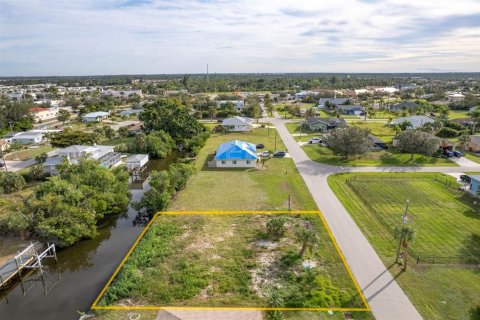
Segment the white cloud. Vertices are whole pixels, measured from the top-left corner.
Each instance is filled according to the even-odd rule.
[[[199,1],[181,0],[177,1],[145,0],[75,1],[7,0],[0,3],[0,75],[54,75],[148,73],[199,73],[205,71],[205,65],[209,62],[211,72],[405,72],[443,69],[447,71],[479,71],[480,33],[480,3],[474,0],[425,0],[407,3],[401,0],[369,1],[352,0],[332,1],[245,1],[225,0]]]

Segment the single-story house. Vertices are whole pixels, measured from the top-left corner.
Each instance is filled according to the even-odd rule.
[[[29,131],[25,132],[19,133],[12,137],[11,140],[13,143],[24,144],[22,145],[33,144],[37,144],[42,142],[44,138],[44,134],[41,132],[32,132]]]
[[[321,98],[319,99],[318,108],[322,109],[326,108],[326,104],[328,101],[331,105],[332,104],[339,106],[339,105],[343,105],[349,101],[349,99],[347,98],[339,98],[333,97],[335,98]]]
[[[139,96],[141,97],[143,96],[142,91],[143,90],[116,90],[109,89],[102,91],[101,94],[103,96],[109,95],[115,97],[129,97],[134,94]]]
[[[469,175],[470,179],[471,177],[470,186],[470,192],[474,193],[475,194],[478,192],[480,184],[480,175]]]
[[[325,132],[329,130],[332,130],[338,127],[342,127],[347,125],[345,120],[341,118],[326,118],[310,117],[304,122],[304,126],[313,131],[320,131]]]
[[[223,128],[228,131],[232,131],[239,132],[248,131],[252,130],[253,126],[253,119],[245,117],[235,116],[233,117],[227,118],[223,120],[222,125]]]
[[[463,101],[465,99],[465,95],[464,95],[460,93],[452,93],[448,94],[448,100],[451,102],[456,102]]]
[[[364,114],[364,109],[362,106],[356,105],[338,105],[337,108],[340,112],[341,113],[347,115],[360,115]]]
[[[143,112],[143,109],[127,109],[129,110],[124,110],[120,112],[120,116],[129,116],[133,114],[139,115],[139,114]]]
[[[400,112],[404,110],[408,110],[417,108],[419,105],[413,102],[407,101],[409,102],[403,102],[391,105],[390,108],[390,110],[396,112]]]
[[[109,113],[108,112],[98,111],[100,112],[96,112],[88,113],[82,116],[84,122],[90,123],[93,122],[97,122],[107,118],[109,115]]]
[[[90,157],[97,160],[109,153],[113,153],[115,147],[111,146],[105,146],[95,145],[91,146],[83,145],[73,145],[59,151],[58,154],[65,157],[72,163],[76,163],[80,159],[86,157]]]
[[[464,148],[470,151],[475,152],[480,152],[480,135],[474,135],[470,136],[470,141],[469,141],[465,143]]]
[[[228,168],[248,168],[255,167],[257,158],[256,145],[248,142],[237,140],[233,140],[228,142],[227,142],[220,145],[217,150],[212,161],[209,161],[209,166],[213,167]]]
[[[141,168],[145,166],[149,160],[149,155],[147,154],[135,154],[126,160],[125,163],[128,170],[132,170]]]
[[[223,105],[227,103],[233,103],[235,107],[236,110],[240,112],[245,106],[244,101],[242,100],[220,100],[222,101],[217,101],[217,107],[221,107]]]
[[[386,142],[379,138],[375,136],[370,134],[368,137],[373,143],[373,148],[376,149],[386,149],[388,148]]]
[[[36,123],[37,122],[41,122],[47,120],[54,119],[58,116],[59,110],[59,108],[49,108],[36,107],[28,109],[30,110],[28,111],[33,114]]]
[[[411,129],[415,129],[420,127],[426,123],[433,123],[435,119],[429,118],[430,117],[419,115],[421,116],[416,116],[402,117],[395,119],[392,122],[393,125],[398,125],[406,121],[410,122],[412,124]]]
[[[45,173],[47,173],[51,175],[55,175],[58,174],[58,170],[57,166],[62,163],[65,159],[65,157],[61,156],[56,156],[52,157],[48,157],[44,163],[43,164],[43,168]]]

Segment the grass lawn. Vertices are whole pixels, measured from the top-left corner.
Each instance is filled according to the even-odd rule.
[[[469,118],[470,116],[468,115],[469,111],[467,110],[450,110],[448,116],[448,117],[450,120],[455,119],[465,118]]]
[[[293,122],[291,123],[286,123],[285,125],[288,130],[292,135],[293,138],[297,141],[307,141],[311,138],[316,137],[318,137],[323,133],[319,132],[311,131],[311,130],[302,126],[302,122]]]
[[[282,214],[281,218],[285,220],[285,234],[277,239],[268,235],[266,224],[280,216],[269,214],[180,214],[160,215],[128,260],[118,278],[108,289],[101,303],[112,305],[130,303],[134,305],[177,306],[207,306],[218,307],[255,306],[260,307],[268,305],[269,291],[276,287],[285,295],[285,307],[363,307],[363,305],[324,228],[317,215]],[[303,245],[296,235],[295,231],[308,225],[317,234],[316,249],[305,253],[303,257],[298,254]],[[308,260],[318,266],[308,271],[301,264]],[[323,291],[328,291],[331,298],[321,298]]]
[[[376,122],[360,121],[358,122],[351,122],[350,125],[361,128],[365,128],[370,130],[372,135],[376,136],[384,141],[388,143],[392,142],[393,138],[395,137],[395,133],[390,126],[384,123]]]
[[[425,319],[469,319],[468,310],[480,301],[480,272],[475,268],[465,268],[460,265],[450,266],[442,264],[432,265],[415,265],[412,258],[410,269],[402,273],[399,267],[394,264],[397,243],[392,234],[393,227],[401,223],[401,217],[407,198],[410,202],[409,211],[409,224],[416,230],[415,238],[409,245],[412,255],[446,257],[465,257],[470,254],[480,257],[480,208],[474,205],[472,199],[465,194],[436,181],[434,177],[439,177],[448,184],[457,185],[452,177],[430,173],[373,173],[351,174],[339,174],[329,177],[329,184],[374,247],[386,266],[390,266],[390,270]]]
[[[341,157],[334,155],[330,149],[317,145],[305,145],[302,148],[310,159],[317,162],[338,166],[457,166],[457,164],[447,159],[431,157],[418,154],[414,154],[412,159],[410,154],[395,153],[383,150],[370,152],[359,158],[353,158],[347,161],[341,159]]]
[[[275,285],[282,286],[280,290],[286,305],[297,307],[327,305],[362,306],[353,284],[344,267],[318,215],[306,214],[302,215],[282,214],[286,222],[286,234],[279,239],[273,239],[266,234],[266,223],[277,216],[259,213],[247,214],[190,215],[180,214],[159,216],[127,261],[101,301],[104,304],[123,304],[209,306],[268,306],[269,288]],[[199,171],[190,179],[185,190],[179,191],[168,211],[263,210],[285,210],[288,206],[288,195],[290,195],[292,209],[305,210],[318,210],[310,194],[292,160],[288,158],[268,160],[262,169],[213,169],[206,166],[207,157],[212,154],[221,143],[235,139],[265,144],[265,150],[273,150],[275,141],[274,129],[260,128],[248,133],[212,134],[195,161]],[[301,244],[296,236],[296,230],[302,226],[308,226],[315,230],[317,246],[299,260],[298,255]],[[340,319],[344,316],[337,312],[333,318],[324,312],[288,312],[283,315],[288,319]],[[312,274],[302,267],[302,262],[307,258],[317,264]],[[358,319],[372,319],[371,313],[357,313]],[[286,149],[277,134],[277,149]]]
[[[480,163],[480,155],[472,152],[465,151],[464,154],[465,152],[465,157],[470,160],[477,163]]]
[[[17,151],[13,153],[11,153],[5,156],[6,161],[7,160],[18,160],[23,161],[35,158],[37,156],[43,153],[46,153],[54,149],[53,147],[49,146],[41,145],[43,146],[39,146],[36,148],[29,148],[25,150]]]
[[[124,138],[119,138],[107,140],[104,140],[100,142],[100,145],[115,146],[121,144],[128,143],[134,140],[134,137],[126,137]]]
[[[207,167],[207,157],[215,152],[219,144],[235,139],[242,140],[256,144],[263,143],[266,149],[257,150],[275,150],[275,129],[259,128],[252,132],[240,133],[212,134],[206,144],[197,157],[196,162],[199,172],[191,178],[185,190],[179,192],[175,200],[168,209],[172,211],[193,210],[281,210],[288,209],[288,196],[291,196],[291,208],[298,210],[317,210],[316,206],[311,195],[298,172],[292,160],[288,158],[272,158],[266,162],[263,169],[220,169]],[[285,150],[285,147],[278,133],[276,136],[277,150]],[[208,193],[208,201],[204,200]]]

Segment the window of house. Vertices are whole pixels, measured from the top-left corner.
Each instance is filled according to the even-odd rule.
[[[226,161],[221,161],[222,164],[226,164]]]
[[[247,160],[246,163],[249,164],[252,162],[249,160]]]
[[[237,164],[237,161],[233,160],[235,161],[232,161],[232,164]]]

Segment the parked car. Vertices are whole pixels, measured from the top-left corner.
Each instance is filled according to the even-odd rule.
[[[256,147],[258,149],[263,149],[265,147],[264,144],[257,144]]]
[[[445,151],[445,153],[444,154],[448,157],[453,157],[454,155],[455,154],[451,151]]]
[[[284,157],[286,156],[286,152],[282,151],[278,151],[274,153],[273,156],[276,157]]]
[[[467,175],[460,175],[460,177],[459,177],[461,181],[468,183],[472,182],[471,181],[471,178]]]
[[[453,151],[454,156],[457,157],[461,157],[465,155],[465,154],[459,151]]]
[[[0,168],[3,168],[5,165],[6,164],[2,161],[0,161]]]
[[[320,138],[316,137],[315,138],[311,138],[308,142],[310,144],[316,144],[321,143],[324,141]]]
[[[269,151],[265,151],[261,153],[260,156],[261,157],[270,157],[271,155]]]

